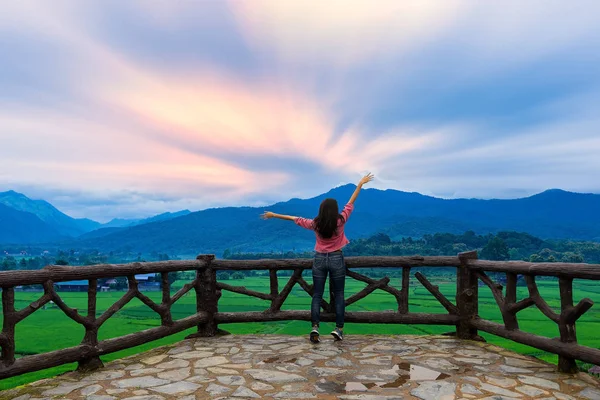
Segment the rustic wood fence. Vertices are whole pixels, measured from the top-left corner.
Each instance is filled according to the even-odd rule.
[[[310,320],[310,310],[280,310],[296,283],[311,296],[314,288],[301,276],[303,271],[312,268],[312,259],[258,260],[219,260],[210,255],[200,255],[196,260],[137,263],[118,265],[99,265],[84,267],[48,266],[41,270],[0,272],[0,286],[2,290],[3,327],[0,336],[0,379],[78,361],[80,371],[102,367],[100,356],[155,340],[196,326],[198,331],[190,337],[217,335],[219,323],[256,322],[287,320]],[[477,252],[469,252],[450,257],[346,257],[347,276],[367,284],[363,289],[344,300],[347,306],[380,289],[394,296],[397,302],[397,310],[376,312],[346,312],[346,322],[397,324],[427,324],[456,326],[455,336],[462,339],[481,339],[477,331],[483,331],[559,355],[559,370],[565,372],[577,371],[576,360],[600,365],[600,350],[577,344],[575,323],[594,303],[586,297],[574,305],[572,289],[574,279],[600,280],[600,265],[556,263],[500,262],[477,260]],[[15,326],[51,300],[69,317],[85,328],[83,341],[75,347],[19,358],[15,358]],[[409,288],[411,269],[421,267],[455,267],[457,272],[457,286],[455,302],[451,301],[419,271],[414,276],[444,307],[447,313],[414,313],[409,311]],[[160,316],[162,326],[115,338],[98,341],[98,330],[110,317],[136,297]],[[269,294],[217,281],[218,270],[268,270],[270,278]],[[552,339],[519,330],[517,312],[534,305],[546,316],[557,324],[560,335],[559,339]],[[129,288],[117,302],[98,316],[96,304],[97,279],[127,276]],[[87,314],[69,307],[54,289],[54,282],[88,279],[89,283]],[[222,289],[271,302],[263,312],[218,312],[218,303]],[[478,293],[480,280],[490,288],[502,314],[503,324],[481,319],[478,314]],[[537,276],[558,276],[561,304],[559,312],[552,309],[539,293],[536,283]],[[157,304],[139,290],[135,274],[156,273],[162,277],[162,302]],[[15,310],[14,286],[42,284],[45,291],[40,298],[21,310]],[[171,306],[193,288],[196,293],[196,313],[180,320],[172,320]],[[393,287],[388,276],[377,280],[353,271],[358,268],[402,268],[400,288]],[[196,278],[172,295],[168,277],[169,272],[196,270]],[[322,301],[322,321],[335,321],[334,306],[331,302]],[[521,274],[527,282],[528,297],[517,301],[517,279]],[[506,273],[506,288],[492,280],[486,272]],[[277,271],[292,270],[292,274],[281,290]]]

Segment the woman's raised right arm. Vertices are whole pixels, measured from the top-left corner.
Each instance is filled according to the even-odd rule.
[[[373,180],[374,176],[370,173],[369,173],[362,178],[361,179],[357,185],[357,186],[348,203],[353,204],[354,204],[355,201],[363,185]]]

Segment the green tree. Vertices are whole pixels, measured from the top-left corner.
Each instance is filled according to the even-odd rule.
[[[220,280],[229,280],[230,278],[230,274],[224,271],[219,271],[217,274],[217,279]]]
[[[231,275],[231,279],[236,280],[245,279],[245,275],[242,273],[238,271]]]
[[[508,247],[504,241],[504,240],[497,236],[491,238],[481,251],[481,258],[491,260],[495,260],[499,261],[504,260],[508,260],[510,256]]]

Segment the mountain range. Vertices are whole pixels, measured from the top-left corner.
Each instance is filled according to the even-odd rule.
[[[79,219],[73,218],[60,211],[51,204],[43,200],[33,200],[22,194],[11,190],[12,191],[0,192],[0,243],[17,244],[48,243],[48,242],[67,241],[77,238],[85,239],[86,238],[97,237],[116,232],[127,227],[165,220],[189,214],[190,210],[183,210],[175,213],[167,212],[146,219],[113,219],[105,225],[87,218]]]
[[[193,212],[168,213],[143,221],[130,221],[128,226],[107,226],[75,236],[67,234],[35,214],[26,212],[5,206],[0,208],[0,242],[10,243],[59,242],[61,247],[92,248],[104,251],[119,250],[142,252],[158,251],[171,254],[220,253],[226,249],[244,251],[278,251],[311,249],[314,244],[314,234],[287,221],[258,219],[260,214],[265,209],[283,214],[314,217],[322,200],[327,197],[334,197],[342,207],[355,189],[355,185],[344,185],[310,199],[293,199],[262,208],[250,207],[232,207],[216,208]],[[366,237],[382,231],[394,239],[408,236],[417,237],[438,232],[459,233],[472,230],[479,234],[509,230],[526,232],[544,239],[567,239],[600,241],[600,195],[573,193],[555,189],[525,198],[505,200],[455,199],[450,200],[394,190],[365,189],[361,193],[346,229],[349,238]],[[56,217],[52,222],[83,221]],[[11,224],[19,225],[18,229],[10,228]],[[28,237],[26,232],[36,232]]]

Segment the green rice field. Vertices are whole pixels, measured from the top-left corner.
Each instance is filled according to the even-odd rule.
[[[59,308],[46,305],[16,326],[16,349],[19,356],[41,353],[78,345],[83,337],[84,329],[66,316]],[[160,325],[160,318],[150,309],[135,298],[103,325],[99,332],[100,340],[120,336]],[[575,302],[587,296],[597,304],[578,321],[577,332],[579,344],[600,349],[600,284],[593,281],[576,280],[573,285]],[[359,324],[348,323],[345,329],[346,335],[375,334],[399,335],[404,334],[441,334],[455,329],[451,326]],[[247,323],[219,325],[223,329],[235,334],[277,334],[304,335],[308,333],[311,324],[303,321],[282,321],[266,323]],[[559,337],[557,325],[532,306],[518,314],[521,330],[549,337]],[[270,302],[238,294],[224,291],[219,303],[219,312],[264,311]],[[410,312],[447,313],[430,293],[413,277],[409,299]],[[347,308],[348,311],[363,311],[396,310],[397,306],[393,295],[377,290],[365,298]],[[0,390],[6,389],[75,369],[75,363],[0,381]],[[532,355],[551,362],[556,362],[558,357],[536,349],[487,334],[482,334],[488,342],[525,354]],[[175,335],[140,346],[102,357],[103,361],[108,361],[179,341],[196,330],[191,329]],[[488,287],[480,287],[479,315],[483,318],[498,322],[502,321],[500,313]],[[558,282],[550,280],[538,281],[541,296],[556,310],[560,309]],[[172,311],[174,320],[195,314],[195,294],[192,290],[174,305]],[[281,309],[309,309],[311,299],[297,284]],[[229,285],[243,286],[256,291],[269,292],[269,276],[226,281]],[[87,293],[58,292],[69,307],[87,310]],[[98,292],[97,308],[99,315],[120,298],[124,292]],[[454,302],[456,282],[438,276],[437,280],[430,278],[450,300]],[[40,297],[40,292],[16,292],[16,309],[22,309]],[[366,284],[348,278],[346,282],[346,298],[362,289]],[[161,292],[146,292],[155,302],[160,302]],[[527,289],[521,286],[518,290],[518,299],[527,297]],[[333,323],[322,323],[322,330],[334,329]],[[289,277],[281,276],[279,282],[280,291]],[[176,281],[172,288],[174,292],[186,282]],[[390,284],[400,287],[399,278],[393,278]]]

